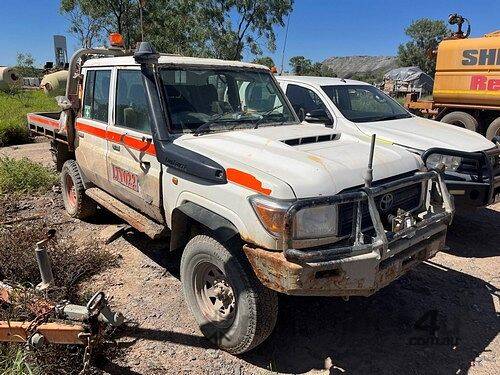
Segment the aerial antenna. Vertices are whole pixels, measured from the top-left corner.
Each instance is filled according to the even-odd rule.
[[[144,41],[144,36],[143,19],[143,7],[145,6],[146,0],[139,0],[140,21],[141,33],[141,41]]]
[[[368,167],[365,173],[364,179],[365,185],[366,188],[370,188],[372,184],[373,180],[373,165],[374,151],[376,140],[376,134],[372,134],[371,141],[369,157],[368,163]]]
[[[290,12],[287,19],[287,23],[286,26],[284,43],[282,53],[281,64],[281,68],[280,75],[284,74],[283,73],[284,65],[284,58],[287,41],[288,30],[290,21],[291,13],[292,12]]]

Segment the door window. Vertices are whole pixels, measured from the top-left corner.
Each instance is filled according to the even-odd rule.
[[[137,70],[123,70],[118,70],[117,82],[116,105],[115,111],[116,115],[116,125],[119,126],[132,129],[140,132],[151,133],[149,114],[145,91],[141,71]]]
[[[315,110],[322,109],[327,112],[327,108],[319,96],[313,91],[309,89],[293,84],[289,84],[287,87],[286,94],[296,112],[299,113],[300,109],[304,109],[304,113],[309,113]]]
[[[85,91],[84,96],[83,117],[104,122],[108,122],[109,95],[109,91],[111,71],[109,70],[88,70],[86,76]]]

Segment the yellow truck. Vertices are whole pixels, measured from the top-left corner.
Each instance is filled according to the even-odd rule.
[[[408,94],[405,101],[405,108],[443,122],[459,126],[481,133],[491,140],[496,136],[500,136],[500,30],[478,38],[468,38],[469,31],[464,35],[461,30],[461,25],[465,19],[458,15],[450,15],[450,23],[458,23],[459,29],[451,38],[444,40],[439,44],[437,52],[436,71],[432,100],[417,100],[416,94]]]

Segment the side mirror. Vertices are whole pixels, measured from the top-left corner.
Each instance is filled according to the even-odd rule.
[[[327,126],[329,126],[333,125],[333,121],[330,116],[325,109],[315,109],[306,114],[304,119],[306,122],[315,123],[322,123]]]

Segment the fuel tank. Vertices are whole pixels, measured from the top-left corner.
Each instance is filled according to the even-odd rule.
[[[20,83],[21,81],[21,76],[17,73],[15,69],[10,67],[0,67],[0,90],[5,90],[9,88],[9,86]]]
[[[438,47],[435,78],[433,94],[433,98],[436,103],[447,103],[485,106],[490,107],[500,107],[500,30],[480,38],[474,38],[447,40],[442,41]]]
[[[46,95],[53,97],[53,96],[64,95],[66,89],[66,85],[68,77],[68,70],[61,70],[56,72],[45,75],[41,81],[40,86],[43,90]]]

